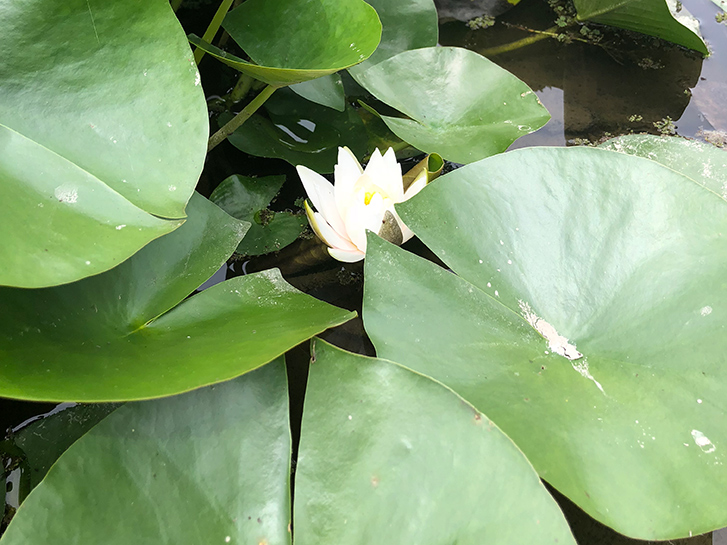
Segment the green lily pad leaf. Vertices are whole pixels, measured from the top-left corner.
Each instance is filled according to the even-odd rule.
[[[624,534],[643,539],[671,539],[705,532],[727,525],[723,502],[727,479],[727,408],[726,334],[727,292],[723,278],[727,265],[727,202],[691,179],[652,161],[592,148],[531,148],[493,157],[443,176],[397,209],[404,221],[458,276],[372,237],[366,254],[364,323],[380,357],[389,358],[443,382],[487,414],[515,441],[542,476],[594,518]]]
[[[381,24],[374,9],[362,0],[288,0],[284,2],[273,2],[266,0],[248,0],[227,14],[222,26],[250,57],[252,63],[214,47],[195,36],[190,36],[190,42],[232,67],[257,79],[274,86],[281,87],[310,80],[331,74],[363,61],[374,52],[381,38]]]
[[[282,361],[276,361],[255,372],[232,381],[166,399],[127,404],[114,412],[73,445],[59,459],[42,482],[22,504],[3,537],[3,545],[23,545],[95,543],[114,545],[147,542],[183,545],[206,543],[268,543],[272,545],[289,544],[290,496],[290,433],[288,421],[288,399],[285,371]]]
[[[344,145],[349,147],[357,157],[363,157],[371,150],[369,144],[369,135],[358,111],[348,104],[343,112],[337,112],[329,108],[313,104],[286,89],[281,89],[266,101],[264,108],[267,112],[267,117],[257,114],[253,116],[244,124],[228,137],[229,142],[240,150],[255,156],[283,159],[293,165],[304,165],[320,173],[332,173],[337,160],[337,148]],[[224,124],[229,118],[221,115],[219,124]]]
[[[699,23],[686,9],[681,3],[675,0],[633,0],[625,2],[621,0],[574,0],[579,21],[591,21],[603,24],[610,25],[658,37],[698,51],[705,55],[709,53],[699,31]]]
[[[21,480],[27,479],[28,492],[40,483],[56,460],[77,440],[112,412],[118,408],[121,404],[80,404],[54,411],[50,414],[28,425],[12,435],[12,440],[15,446],[23,451],[27,465],[27,474],[21,475]]]
[[[433,0],[371,0],[367,2],[376,9],[382,25],[382,31],[381,40],[375,52],[366,60],[348,69],[354,77],[372,66],[401,52],[409,50],[436,46],[438,39],[438,12]]]
[[[308,224],[304,214],[296,214],[285,211],[271,211],[267,207],[280,190],[285,180],[285,176],[271,176],[256,178],[234,175],[222,181],[209,198],[233,217],[250,223],[250,228],[235,252],[242,255],[258,255],[278,250],[295,241]]]
[[[429,153],[436,152],[449,161],[468,163],[503,151],[518,138],[543,126],[550,116],[537,97],[525,83],[479,54],[461,48],[437,47],[403,52],[374,66],[357,76],[357,81],[380,100],[406,114],[409,118],[382,116],[383,120],[396,135],[417,148]]]
[[[207,110],[197,70],[181,27],[165,0],[146,1],[142,6],[130,0],[109,3],[96,0],[75,0],[53,3],[35,1],[4,4],[0,27],[8,48],[0,61],[0,141],[3,151],[0,166],[0,237],[4,241],[0,250],[0,285],[34,288],[67,283],[108,270],[123,261],[151,241],[177,228],[202,170],[208,133]]]
[[[348,353],[315,339],[302,424],[302,434],[296,474],[294,524],[297,539],[302,543],[416,543],[420,544],[543,543],[575,544],[562,513],[518,448],[487,418],[443,385],[389,362]]]
[[[339,74],[333,74],[290,86],[291,90],[300,96],[315,103],[343,112],[346,104],[343,83]]]
[[[291,288],[275,270],[228,280],[177,304],[220,267],[238,244],[247,227],[199,195],[190,201],[188,221],[178,230],[154,242],[126,262],[106,273],[64,286],[34,290],[0,288],[0,344],[3,348],[0,360],[0,396],[34,400],[113,401],[148,398],[174,394],[235,377],[267,363],[291,347],[329,327],[350,319],[352,313],[327,305]]]
[[[598,147],[606,149],[646,158],[664,165],[690,178],[701,185],[727,199],[727,153],[715,146],[694,140],[671,137],[663,137],[651,135],[626,135],[609,140]]]

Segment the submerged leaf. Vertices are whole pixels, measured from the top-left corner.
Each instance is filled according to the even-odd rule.
[[[296,214],[286,211],[272,211],[267,208],[279,191],[285,180],[285,176],[271,176],[255,178],[233,175],[222,182],[211,194],[210,200],[234,217],[250,223],[250,228],[236,250],[237,255],[258,255],[279,250],[296,240],[307,225],[305,214]]]

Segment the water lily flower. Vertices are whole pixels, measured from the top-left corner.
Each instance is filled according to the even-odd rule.
[[[311,226],[316,234],[328,247],[329,254],[337,260],[345,262],[356,262],[364,258],[366,250],[366,229],[371,230],[392,243],[401,244],[414,235],[403,223],[394,209],[394,204],[405,201],[420,191],[427,183],[427,175],[419,176],[405,191],[401,168],[397,162],[394,151],[390,147],[383,156],[377,148],[364,170],[348,147],[338,147],[338,161],[334,169],[334,184],[305,166],[297,166],[297,170],[310,201],[305,203],[306,212]],[[312,210],[310,202],[316,210]]]

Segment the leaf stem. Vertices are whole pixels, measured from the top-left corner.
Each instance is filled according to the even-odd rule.
[[[208,152],[224,140],[252,116],[273,93],[278,88],[269,84],[248,104],[231,120],[211,136],[208,142]]]
[[[557,32],[561,28],[557,26],[553,26],[543,31],[539,31],[528,29],[526,29],[534,35],[509,43],[479,51],[480,54],[487,57],[509,52],[534,44],[545,39],[557,36]]]
[[[205,42],[211,43],[218,31],[224,18],[229,10],[234,0],[223,0],[205,32],[202,38]],[[202,49],[197,48],[194,53],[194,58],[196,63],[198,64],[206,53]]]

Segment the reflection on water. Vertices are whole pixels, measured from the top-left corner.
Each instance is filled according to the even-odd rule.
[[[597,140],[605,135],[635,132],[660,133],[654,125],[668,117],[674,120],[677,134],[690,137],[703,137],[703,131],[727,130],[727,26],[716,22],[714,15],[720,11],[710,0],[684,0],[685,7],[700,20],[703,34],[714,54],[704,61],[699,54],[650,38],[635,38],[624,32],[606,32],[601,46],[576,42],[568,45],[549,39],[509,52],[489,57],[494,61],[523,80],[534,90],[554,117],[544,128],[517,141],[513,147],[578,143],[580,139]],[[534,29],[545,29],[553,25],[554,14],[543,0],[524,0],[514,8],[497,19],[499,24],[484,30],[471,30],[462,22],[446,22],[440,26],[440,44],[459,45],[479,52],[529,36],[529,32],[507,26],[502,22]]]

